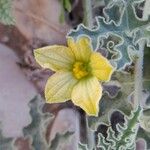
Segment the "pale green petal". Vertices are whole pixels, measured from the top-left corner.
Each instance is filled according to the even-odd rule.
[[[95,52],[93,53],[92,54],[90,60],[90,66],[92,70],[92,74],[97,77],[100,81],[109,81],[112,74],[114,70],[114,69],[107,59],[100,54],[100,53]]]
[[[67,47],[63,46],[59,46],[55,45],[53,46],[49,46],[41,48],[34,50],[34,53],[36,61],[44,68],[48,68],[54,71],[63,70],[70,70],[75,59],[74,54],[73,54],[71,49]]]
[[[102,88],[96,77],[88,77],[88,78],[80,80],[79,83],[76,84],[73,89],[71,97],[74,104],[76,104],[76,105],[81,107],[88,115],[93,116],[98,116],[99,108],[99,102],[101,98],[102,94]]]
[[[77,61],[82,61],[87,62],[89,61],[92,50],[91,46],[91,42],[89,38],[85,37],[80,37],[76,42],[71,38],[69,38],[67,39],[68,47],[70,47],[72,50],[75,56]]]
[[[71,99],[71,95],[73,87],[78,81],[74,78],[71,72],[57,72],[48,79],[45,89],[45,94],[46,102],[49,103],[55,103],[64,102],[70,99]]]

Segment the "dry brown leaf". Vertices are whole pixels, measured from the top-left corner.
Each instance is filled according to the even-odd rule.
[[[19,29],[28,39],[32,41],[34,39],[39,39],[44,42],[47,43],[51,44],[56,43],[63,43],[66,41],[65,37],[68,30],[69,30],[69,26],[65,24],[61,24],[59,21],[60,12],[61,8],[60,4],[58,0],[14,0],[14,14],[16,21],[16,25]]]

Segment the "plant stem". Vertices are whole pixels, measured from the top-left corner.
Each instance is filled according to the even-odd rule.
[[[93,19],[92,10],[92,5],[91,0],[83,0],[83,4],[84,14],[84,21],[83,21],[85,25],[86,26],[90,28],[92,28],[93,24],[93,20],[92,17]]]
[[[142,92],[143,88],[143,66],[144,56],[144,52],[145,42],[146,44],[145,40],[141,40],[139,44],[139,53],[138,57],[139,56],[137,60],[136,59],[135,70],[135,84],[134,99],[135,107],[138,108],[136,107],[140,106],[140,101],[142,101],[142,96],[143,92],[142,94],[143,90]],[[149,7],[150,3],[149,1],[146,1],[144,10],[143,13],[143,17],[141,18],[146,19],[147,19],[148,15],[147,7],[146,5],[148,5]]]
[[[95,138],[94,131],[93,130],[89,128],[88,122],[88,118],[86,115],[86,129],[87,133],[88,145],[88,149],[91,150],[95,148]]]
[[[85,26],[89,27],[87,28],[92,28],[93,26],[93,21],[92,17],[93,19],[92,10],[92,5],[91,0],[83,0],[84,15],[84,21],[83,21]],[[88,145],[88,149],[92,149],[95,148],[95,140],[94,131],[91,130],[88,125],[88,116],[85,115],[86,119],[86,129],[87,133]]]
[[[134,102],[135,106],[134,104],[135,108],[136,108],[140,106],[140,102],[142,99],[143,82],[143,67],[144,51],[145,41],[141,41],[139,44],[139,49],[140,47],[139,52],[139,54],[135,64],[135,83],[134,90],[135,88],[134,95]]]

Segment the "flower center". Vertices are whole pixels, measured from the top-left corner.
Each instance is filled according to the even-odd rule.
[[[74,76],[78,79],[80,79],[88,75],[89,71],[88,73],[88,69],[87,64],[86,64],[82,62],[78,61],[74,63],[73,68],[73,72]]]

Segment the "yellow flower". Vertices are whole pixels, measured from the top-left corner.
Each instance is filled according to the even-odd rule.
[[[113,68],[107,59],[97,52],[94,52],[91,47],[91,42],[89,38],[82,36],[76,42],[71,38],[67,38],[68,47],[55,45],[41,48],[35,50],[34,53],[37,62],[44,68],[48,68],[56,72],[56,73],[49,78],[46,85],[45,90],[45,97],[47,103],[53,103],[64,102],[71,99],[75,105],[80,106],[88,115],[92,115],[97,116],[99,111],[99,102],[101,98],[102,94],[102,87],[99,81],[109,81],[113,71]]]

